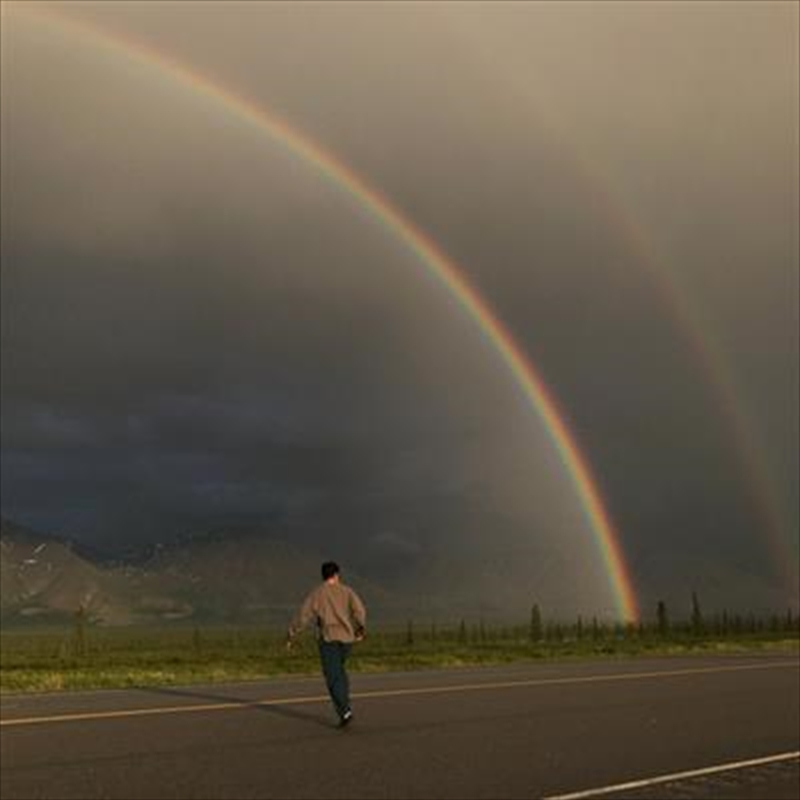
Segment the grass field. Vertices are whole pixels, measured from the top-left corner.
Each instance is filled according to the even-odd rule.
[[[319,672],[316,647],[311,635],[301,638],[291,652],[286,652],[283,632],[246,628],[95,628],[78,623],[67,629],[7,630],[0,634],[0,690],[4,693],[28,691],[51,691],[258,679],[272,676]],[[349,667],[355,672],[486,665],[546,659],[676,654],[694,652],[736,652],[771,649],[799,651],[800,637],[795,623],[754,623],[746,630],[697,629],[688,624],[661,631],[655,626],[549,626],[533,632],[529,626],[488,627],[482,624],[443,626],[409,624],[370,632],[367,640],[355,646]]]

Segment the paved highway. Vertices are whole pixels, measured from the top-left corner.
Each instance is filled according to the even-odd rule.
[[[766,655],[558,662],[480,669],[351,675],[356,719],[349,729],[338,730],[320,679],[303,678],[181,688],[4,696],[0,701],[0,796],[5,800],[20,798],[546,798],[562,797],[675,798],[800,798],[800,663],[796,655]]]

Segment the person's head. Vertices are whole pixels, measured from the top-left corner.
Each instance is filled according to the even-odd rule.
[[[322,564],[321,569],[321,573],[323,581],[333,581],[338,580],[340,569],[337,563],[332,561],[327,561]]]

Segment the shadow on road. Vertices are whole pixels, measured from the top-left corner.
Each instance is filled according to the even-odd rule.
[[[141,687],[138,691],[183,698],[193,698],[222,703],[234,703],[241,704],[242,708],[247,708],[264,712],[280,717],[315,723],[327,728],[334,727],[334,724],[329,717],[318,714],[301,711],[285,706],[271,704],[265,705],[253,700],[229,695],[206,693],[182,688],[178,689],[166,687]]]

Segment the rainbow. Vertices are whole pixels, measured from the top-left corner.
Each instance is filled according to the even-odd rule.
[[[41,21],[55,23],[60,30],[69,32],[130,61],[151,69],[184,88],[207,99],[283,146],[368,211],[373,218],[412,252],[434,280],[454,299],[467,317],[471,319],[511,373],[517,385],[542,422],[550,440],[573,484],[607,574],[617,613],[623,621],[637,621],[640,615],[634,586],[625,560],[618,533],[606,509],[588,460],[582,453],[553,394],[510,332],[469,282],[457,264],[422,230],[377,189],[369,184],[344,162],[276,114],[179,62],[140,42],[130,40],[84,20],[78,20],[48,6],[24,3],[25,13]]]
[[[480,60],[484,75],[496,74],[498,83],[513,96],[515,111],[528,107],[535,110],[537,126],[545,129],[554,141],[567,143],[572,166],[599,197],[597,209],[607,227],[616,232],[656,287],[677,332],[685,341],[706,381],[714,392],[732,438],[732,445],[748,481],[756,502],[776,575],[790,598],[798,594],[800,575],[797,568],[800,544],[797,528],[778,496],[767,460],[765,449],[747,418],[741,402],[736,379],[707,315],[703,314],[686,289],[681,286],[675,272],[666,268],[664,255],[656,250],[649,228],[642,220],[640,206],[624,197],[618,181],[602,159],[593,156],[558,109],[545,81],[541,80],[535,71],[521,69],[517,63],[508,63],[508,51],[491,46],[482,29],[465,24],[463,16],[453,15],[449,20],[450,29],[459,32],[467,40],[469,53]]]

